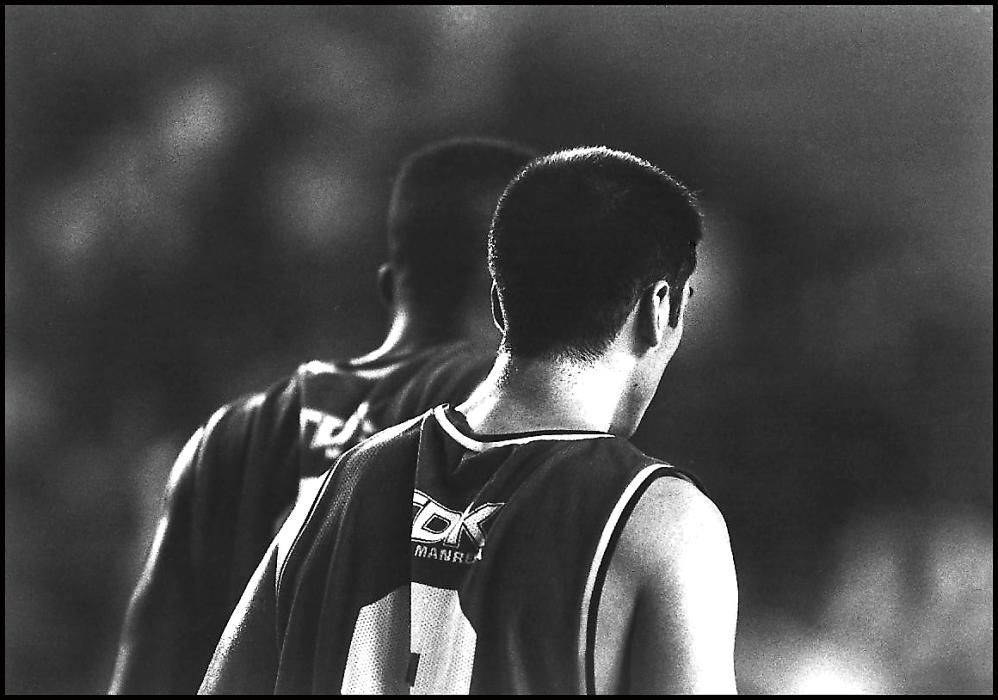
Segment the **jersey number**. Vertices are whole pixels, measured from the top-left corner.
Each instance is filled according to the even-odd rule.
[[[477,638],[475,631],[461,609],[457,591],[413,583],[408,587],[402,587],[360,610],[351,640],[341,691],[345,694],[467,694],[470,690]]]

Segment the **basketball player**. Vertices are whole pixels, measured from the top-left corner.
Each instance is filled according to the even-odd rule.
[[[344,455],[329,473],[303,529],[281,531],[252,579],[222,637],[201,688],[202,692],[383,693],[451,693],[734,692],[733,651],[738,596],[725,521],[691,476],[641,452],[629,443],[681,338],[702,223],[689,192],[661,170],[631,155],[599,147],[560,152],[534,161],[508,186],[495,213],[490,244],[494,313],[503,331],[500,353],[486,381],[457,409],[445,404],[379,434]]]
[[[380,269],[379,286],[393,313],[392,324],[382,346],[364,357],[337,363],[310,362],[266,391],[220,408],[193,436],[179,456],[170,479],[163,516],[126,619],[111,690],[117,693],[148,692],[195,693],[230,613],[280,525],[292,510],[290,520],[300,524],[328,466],[344,451],[378,429],[408,419],[444,400],[463,400],[487,373],[495,354],[496,336],[489,308],[489,279],[485,263],[488,231],[493,210],[504,186],[533,156],[520,147],[498,141],[462,139],[436,143],[410,156],[402,165],[394,185],[388,221],[389,262]]]

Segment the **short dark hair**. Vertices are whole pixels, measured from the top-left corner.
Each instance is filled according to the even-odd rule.
[[[487,282],[487,241],[493,212],[505,185],[537,154],[523,146],[502,140],[474,137],[458,137],[430,144],[414,152],[404,160],[395,179],[388,216],[388,238],[389,258],[398,277],[402,294],[415,304],[449,310],[460,308],[477,281]]]
[[[701,213],[690,190],[657,167],[633,155],[603,147],[587,147],[558,152],[533,161],[508,186],[500,200],[493,220],[489,245],[489,268],[496,283],[505,323],[503,350],[521,357],[568,356],[583,360],[596,359],[610,346],[643,290],[663,278],[669,285],[671,326],[677,326],[684,287],[696,264],[696,246],[702,235]]]

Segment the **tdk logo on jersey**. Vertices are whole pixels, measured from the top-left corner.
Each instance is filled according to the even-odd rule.
[[[313,425],[314,429],[309,446],[310,450],[323,450],[327,460],[335,460],[347,450],[378,430],[368,417],[370,406],[364,401],[347,420],[310,408],[302,408],[300,415],[300,425],[303,436],[307,437]]]
[[[414,551],[416,557],[434,559],[455,563],[469,563],[481,558],[480,550],[485,546],[485,534],[481,526],[505,504],[499,503],[486,503],[474,509],[463,512],[452,511],[438,503],[426,494],[418,490],[413,491],[413,516],[411,538],[414,543],[418,543]],[[472,547],[472,552],[452,551],[459,548],[462,542],[468,542]],[[443,545],[441,547],[425,545]]]

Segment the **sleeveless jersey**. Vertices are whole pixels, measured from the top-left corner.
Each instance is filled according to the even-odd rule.
[[[342,453],[379,429],[407,419],[444,400],[463,400],[487,373],[493,358],[478,352],[467,342],[433,347],[364,364],[310,362],[263,393],[240,399],[218,410],[191,438],[175,465],[167,492],[165,512],[127,615],[111,691],[195,693],[232,610],[276,532],[296,502],[309,503],[326,471]]]
[[[688,475],[647,456],[624,439],[599,432],[555,431],[495,436],[474,435],[460,413],[442,405],[416,419],[378,435],[346,454],[331,471],[284,564],[272,552],[261,564],[225,632],[202,687],[202,692],[357,693],[583,693],[593,691],[593,643],[602,582],[618,535],[642,492],[658,477],[677,477],[696,482]]]

